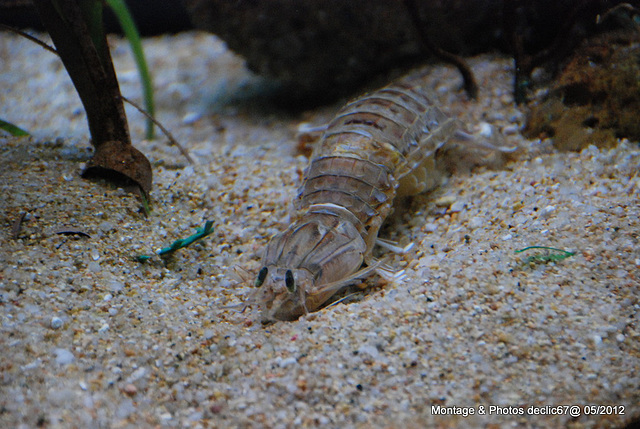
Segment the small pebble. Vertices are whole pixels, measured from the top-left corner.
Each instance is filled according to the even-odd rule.
[[[602,345],[602,338],[600,335],[596,334],[592,336],[592,340],[593,340],[595,346],[598,347]]]
[[[540,212],[540,216],[544,218],[548,218],[556,209],[555,206],[551,205],[547,205],[547,206],[543,208]]]
[[[285,368],[291,365],[293,365],[298,362],[297,361],[296,358],[292,357],[288,357],[290,358],[286,358],[279,362],[279,366],[282,368]]]
[[[444,196],[434,201],[434,204],[438,207],[448,207],[452,205],[456,200],[457,199],[453,196]]]
[[[486,221],[483,219],[479,217],[474,217],[469,220],[469,226],[472,228],[478,228],[484,225],[485,225]]]
[[[69,351],[65,349],[59,348],[58,348],[54,350],[54,354],[57,355],[55,359],[57,364],[61,365],[65,365],[69,364],[73,362],[75,358],[72,352]]]
[[[115,416],[120,419],[125,419],[133,413],[134,413],[136,409],[135,406],[130,398],[126,398],[118,405],[115,411]]]
[[[103,232],[107,232],[111,231],[115,229],[114,225],[110,222],[106,221],[102,221],[98,226],[99,229]]]
[[[428,223],[423,226],[424,231],[427,232],[431,233],[434,232],[438,229],[436,224],[434,223]]]
[[[517,125],[507,125],[509,126],[505,126],[502,130],[502,133],[505,135],[514,135],[518,133],[519,131],[519,126]]]
[[[202,115],[198,112],[189,112],[183,116],[182,120],[183,124],[188,125],[190,125],[196,122],[201,119]]]
[[[450,206],[449,211],[452,212],[461,212],[464,208],[466,205],[467,204],[463,201],[456,201]]]
[[[488,138],[492,136],[493,132],[493,128],[489,123],[485,122],[480,122],[482,123],[479,123],[477,128],[479,128],[478,134],[483,137]]]
[[[213,403],[209,408],[210,412],[213,414],[218,414],[222,411],[223,407],[222,405],[218,403]]]
[[[128,381],[132,382],[137,380],[145,376],[148,372],[146,368],[145,367],[141,367],[137,369],[130,376]]]
[[[122,282],[115,280],[111,280],[113,281],[108,282],[107,286],[110,291],[116,293],[122,291],[125,287],[125,286]]]
[[[53,317],[51,320],[50,324],[51,328],[56,329],[58,329],[62,327],[63,326],[63,322],[61,318],[57,317]]]
[[[137,392],[137,387],[133,384],[126,384],[128,385],[124,386],[123,391],[126,395],[130,396],[134,396]]]

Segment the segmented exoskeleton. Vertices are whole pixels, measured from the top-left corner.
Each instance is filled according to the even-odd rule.
[[[259,288],[250,299],[261,308],[263,320],[292,320],[319,307],[343,287],[378,270],[381,263],[371,256],[379,229],[390,212],[396,194],[412,195],[429,189],[441,183],[442,174],[438,167],[439,154],[451,141],[462,142],[466,151],[469,147],[495,150],[486,143],[480,144],[463,131],[460,121],[446,116],[433,102],[415,78],[406,78],[379,90],[361,97],[343,107],[328,126],[321,140],[315,147],[295,204],[297,219],[289,228],[272,238],[265,251],[255,285]]]

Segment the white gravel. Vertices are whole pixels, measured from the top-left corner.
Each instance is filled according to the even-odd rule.
[[[340,104],[295,115],[267,108],[264,102],[238,100],[265,87],[214,36],[195,33],[145,40],[145,48],[154,74],[160,118],[198,162],[190,166],[164,138],[144,142],[142,116],[127,107],[134,143],[154,163],[153,213],[145,219],[135,198],[109,185],[82,180],[78,173],[90,155],[86,122],[79,99],[57,58],[32,43],[7,34],[0,34],[0,117],[33,132],[34,138],[0,138],[0,427],[123,427],[429,427],[618,427],[640,413],[639,244],[640,149],[636,143],[622,142],[617,149],[601,151],[592,146],[581,153],[555,153],[549,142],[524,141],[518,133],[524,117],[511,103],[511,60],[487,55],[470,60],[481,87],[480,101],[467,101],[454,68],[430,65],[427,79],[447,111],[471,125],[489,122],[503,129],[509,141],[524,147],[519,157],[500,171],[483,169],[453,177],[440,189],[400,204],[381,236],[415,247],[405,255],[386,255],[390,263],[406,270],[406,278],[393,284],[372,277],[368,292],[295,321],[262,327],[255,313],[226,307],[240,304],[252,287],[235,280],[233,266],[255,273],[264,244],[287,223],[290,205],[307,159],[297,152],[296,130],[300,124],[323,125]],[[143,264],[133,259],[191,234],[208,219],[216,221],[213,235],[177,253],[167,265],[155,259]],[[124,95],[139,100],[141,90],[126,42],[112,38],[113,54]],[[534,245],[556,247],[576,254],[563,260],[544,263],[525,260],[546,251],[513,252]],[[584,405],[612,405],[601,415],[586,415]],[[472,416],[433,416],[435,405]],[[18,240],[11,239],[13,222],[25,212]],[[579,405],[580,417],[572,417],[558,405]],[[56,234],[59,228],[78,229],[90,236]]]

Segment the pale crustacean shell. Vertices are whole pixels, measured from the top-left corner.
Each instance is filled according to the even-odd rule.
[[[443,165],[450,165],[468,158],[477,158],[476,154],[493,155],[512,150],[467,135],[461,122],[444,114],[434,103],[428,93],[415,78],[408,77],[350,102],[338,112],[315,147],[301,187],[294,203],[297,213],[295,222],[285,230],[272,238],[265,251],[260,272],[255,283],[258,288],[249,300],[260,307],[263,321],[292,320],[317,309],[342,288],[381,269],[381,263],[373,258],[372,253],[381,226],[391,210],[397,195],[413,195],[433,188],[440,184],[444,173]],[[448,153],[446,162],[441,162],[441,157]]]

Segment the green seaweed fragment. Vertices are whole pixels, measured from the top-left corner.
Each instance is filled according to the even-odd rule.
[[[525,261],[525,263],[530,264],[557,262],[565,259],[571,256],[575,255],[575,252],[571,252],[556,248],[544,246],[528,246],[528,247],[515,251],[515,253],[521,253],[533,249],[539,249],[552,251],[557,253],[538,254],[529,256]]]
[[[214,230],[213,225],[213,221],[206,221],[203,228],[198,228],[195,234],[183,239],[179,239],[175,241],[169,246],[161,249],[156,252],[157,255],[162,256],[167,256],[182,248],[186,247],[190,245],[196,241],[201,239],[211,234]],[[144,262],[150,259],[152,257],[148,255],[139,255],[134,258],[139,262]]]
[[[13,124],[0,119],[0,130],[6,131],[8,133],[13,136],[18,137],[27,136],[31,135],[28,132]]]

